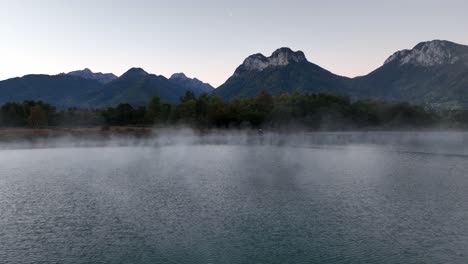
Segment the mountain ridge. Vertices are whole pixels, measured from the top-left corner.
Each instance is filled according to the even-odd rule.
[[[463,108],[468,107],[468,46],[448,41],[434,40],[419,43],[410,50],[404,50],[398,51],[388,58],[383,65],[367,75],[353,79],[352,89],[358,90],[361,97],[365,97],[388,101],[406,101],[437,108]]]
[[[308,61],[305,55],[302,51],[294,51],[289,48],[282,47],[274,51],[271,56],[267,57],[259,53],[248,56],[240,66],[238,66],[233,75],[223,84],[212,93],[230,99],[237,96],[242,97],[251,97],[263,91],[276,94],[296,92],[319,93],[334,93],[343,94],[346,87],[345,83],[349,78],[337,75],[315,64]]]
[[[444,40],[433,40],[419,43],[412,48],[398,51],[390,55],[381,66],[366,75],[352,78],[340,76],[309,61],[303,51],[294,51],[289,48],[279,48],[268,57],[259,53],[248,56],[225,82],[216,89],[196,78],[189,78],[183,73],[176,73],[168,78],[146,72],[141,68],[131,68],[119,77],[112,74],[95,73],[87,68],[80,70],[58,75],[31,74],[0,81],[0,102],[31,100],[43,100],[61,107],[104,107],[125,102],[138,105],[145,104],[149,97],[157,95],[163,100],[176,103],[185,91],[191,91],[198,95],[205,93],[222,96],[227,99],[235,97],[252,97],[263,91],[275,94],[300,92],[307,93],[334,93],[360,99],[367,98],[388,101],[405,101],[433,107],[456,108],[468,107],[468,46]]]
[[[112,73],[109,73],[93,72],[88,68],[86,68],[82,70],[78,70],[67,73],[66,75],[82,77],[82,78],[87,79],[95,80],[99,81],[103,83],[107,83],[114,80],[118,78],[117,76]]]
[[[169,81],[170,81],[174,83],[185,87],[190,89],[192,91],[197,95],[199,95],[202,93],[211,94],[215,89],[214,87],[209,84],[199,80],[199,79],[195,78],[191,78],[187,77],[184,73],[173,73],[169,79]]]
[[[388,58],[383,64],[387,64],[395,61],[401,65],[410,64],[420,66],[433,66],[447,64],[454,64],[459,61],[468,59],[468,46],[466,46],[452,42],[443,40],[434,40],[418,43],[413,49],[409,50],[407,49],[398,51]]]
[[[129,103],[135,105],[145,105],[151,96],[160,96],[163,101],[177,103],[180,97],[184,95],[186,91],[192,91],[199,95],[206,90],[201,90],[196,86],[188,86],[183,83],[176,83],[161,75],[150,74],[141,68],[133,67],[120,76],[103,82],[101,73],[94,73],[88,69],[54,75],[38,74],[31,74],[20,77],[11,78],[0,82],[0,105],[9,102],[19,102],[27,100],[40,100],[54,105],[60,108],[74,107],[91,108],[114,106],[120,103]]]
[[[406,101],[436,107],[459,108],[468,106],[468,46],[441,40],[433,40],[419,43],[411,49],[397,51],[393,54],[378,68],[366,75],[352,78],[337,75],[310,62],[303,55],[299,61],[293,60],[283,64],[268,64],[269,58],[261,54],[255,54],[250,56],[238,67],[233,75],[213,93],[219,95],[229,99],[237,96],[242,97],[251,97],[263,90],[273,94],[297,92],[314,93],[320,92],[335,93],[361,99],[366,98],[390,101]],[[281,50],[290,54],[304,54],[300,51],[296,52],[289,49],[281,49],[275,51],[272,55]],[[251,64],[260,65],[259,68],[250,67]],[[268,71],[268,77],[264,73]]]

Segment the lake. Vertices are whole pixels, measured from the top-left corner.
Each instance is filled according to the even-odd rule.
[[[109,144],[105,146],[55,144],[31,148],[3,148],[0,152],[0,263],[278,263],[466,263],[468,255],[468,137],[466,133],[375,133],[317,133],[288,136],[269,135],[169,136],[161,139],[130,144]]]

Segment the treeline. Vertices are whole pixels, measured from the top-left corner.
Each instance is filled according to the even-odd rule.
[[[151,98],[146,106],[135,107],[129,104],[121,104],[117,106],[104,109],[82,109],[72,108],[64,110],[59,110],[52,106],[43,102],[27,101],[20,103],[9,103],[2,105],[0,113],[0,126],[7,127],[73,127],[96,126],[155,126],[187,125],[200,128],[281,128],[300,127],[311,129],[337,130],[356,129],[426,128],[441,125],[452,127],[460,127],[468,125],[468,111],[454,111],[436,112],[427,110],[422,107],[405,103],[392,104],[370,100],[353,101],[349,97],[326,94],[286,94],[274,96],[264,92],[253,98],[235,98],[227,102],[221,97],[204,94],[197,97],[191,92],[187,92],[180,100],[180,104],[173,104],[164,102],[158,97]]]
[[[82,126],[96,126],[105,124],[105,120],[102,116],[102,110],[95,110],[71,108],[70,109],[58,111],[55,107],[46,103],[39,101],[25,101],[21,103],[7,103],[0,107],[0,126],[5,127],[29,127],[33,128],[61,126],[73,127]]]

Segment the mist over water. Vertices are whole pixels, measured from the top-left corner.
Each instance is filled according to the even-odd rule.
[[[463,132],[385,132],[301,133],[288,134],[245,132],[223,132],[199,134],[189,130],[160,132],[149,138],[110,138],[106,141],[65,138],[0,144],[0,259],[6,263],[466,263],[468,252],[468,134]]]
[[[17,139],[8,141],[0,142],[0,150],[17,149],[60,148],[103,147],[155,147],[172,145],[183,146],[210,144],[235,145],[255,145],[308,147],[329,148],[333,147],[344,148],[374,148],[397,151],[406,151],[427,152],[427,154],[468,155],[468,133],[461,131],[440,131],[436,132],[404,131],[394,131],[384,132],[380,131],[354,132],[308,132],[304,131],[292,132],[266,132],[254,130],[216,130],[200,132],[187,128],[167,129],[154,130],[151,135],[146,136],[118,135],[92,135],[85,137],[79,136],[37,137],[26,140]]]

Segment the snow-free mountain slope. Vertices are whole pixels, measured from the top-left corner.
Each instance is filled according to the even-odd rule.
[[[288,48],[280,48],[267,57],[261,54],[254,54],[245,59],[243,63],[238,67],[233,75],[213,93],[229,99],[237,96],[242,97],[250,97],[264,91],[274,94],[297,92],[303,92],[316,93],[320,92],[335,93],[347,93],[346,89],[349,78],[338,76],[308,61],[302,51],[293,51]]]
[[[352,90],[361,97],[367,97],[390,101],[407,101],[411,102],[439,108],[459,108],[468,107],[468,46],[462,45],[447,41],[434,40],[420,43],[410,50],[403,50],[397,52],[387,59],[382,67],[365,76],[354,79]]]
[[[197,95],[199,95],[203,93],[210,94],[214,91],[214,89],[210,84],[206,83],[203,82],[196,78],[191,78],[187,77],[184,73],[175,73],[168,79],[172,82],[178,85],[188,89],[192,91]]]
[[[458,62],[467,62],[468,58],[468,46],[460,45],[452,42],[439,40],[433,40],[435,41],[424,42],[420,43],[410,50],[406,50],[398,51],[386,60],[384,64],[395,63],[402,65],[410,64],[408,65],[427,67],[441,65],[452,65]]]
[[[111,73],[103,73],[99,72],[95,73],[90,70],[91,69],[86,68],[83,70],[79,70],[70,72],[66,75],[75,76],[77,76],[85,79],[96,80],[102,83],[107,83],[118,78],[117,76]]]

